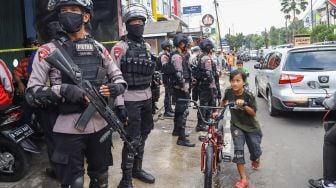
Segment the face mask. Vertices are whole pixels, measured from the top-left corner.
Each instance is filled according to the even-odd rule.
[[[144,25],[135,24],[135,25],[126,24],[126,28],[129,34],[133,35],[137,37],[142,37],[142,36],[144,32]]]
[[[67,12],[63,13],[60,13],[59,16],[59,21],[63,29],[68,33],[73,33],[78,32],[83,24],[83,18],[82,14]]]

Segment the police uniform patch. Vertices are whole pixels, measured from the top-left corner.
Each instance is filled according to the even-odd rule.
[[[115,47],[113,50],[113,52],[116,60],[117,59],[120,57],[120,56],[122,52],[122,48],[120,47]]]
[[[41,46],[38,50],[38,58],[40,63],[44,58],[48,56],[50,51],[50,48],[46,46]]]
[[[76,44],[76,49],[78,56],[88,56],[93,55],[94,50],[94,46],[92,44],[88,43],[78,43],[80,44]]]

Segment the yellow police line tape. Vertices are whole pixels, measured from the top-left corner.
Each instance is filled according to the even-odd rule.
[[[0,53],[16,52],[27,51],[32,51],[38,49],[36,48],[17,48],[13,49],[0,49]],[[107,45],[111,44],[115,44],[119,41],[109,41],[107,42],[99,42],[102,44]]]

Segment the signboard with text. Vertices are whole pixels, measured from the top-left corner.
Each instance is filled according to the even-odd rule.
[[[196,5],[198,6],[191,6],[183,7],[183,14],[194,14],[201,13],[202,11],[201,9],[201,5]]]
[[[303,46],[310,45],[311,42],[310,37],[309,35],[295,35],[294,38],[294,44],[295,48],[297,46]]]

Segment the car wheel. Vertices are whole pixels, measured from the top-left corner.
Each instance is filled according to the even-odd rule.
[[[262,96],[259,89],[258,83],[256,80],[255,84],[256,92],[257,97],[261,98]]]
[[[267,97],[268,105],[268,109],[269,113],[271,116],[275,116],[280,114],[280,111],[274,108],[273,104],[272,103],[272,93],[270,92],[269,91]]]

